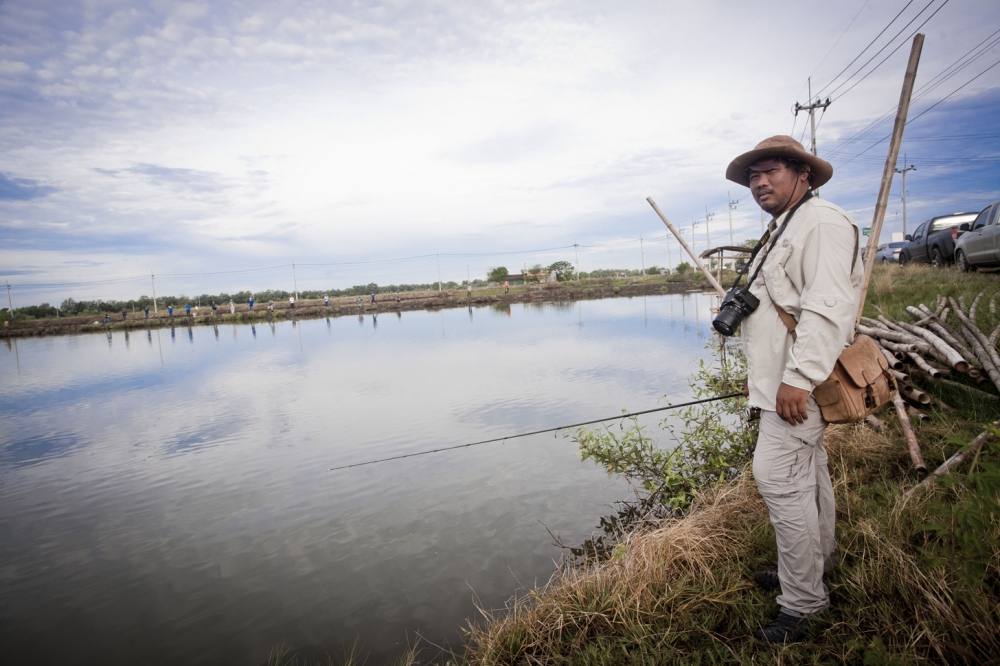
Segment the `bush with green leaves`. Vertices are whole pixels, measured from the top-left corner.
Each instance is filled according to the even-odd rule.
[[[593,461],[612,473],[622,475],[634,490],[635,501],[622,501],[617,514],[601,518],[601,533],[571,551],[574,556],[584,559],[602,559],[610,554],[617,539],[624,533],[652,525],[664,517],[682,515],[689,509],[696,494],[711,484],[722,483],[738,475],[752,456],[757,431],[756,422],[749,421],[746,400],[743,396],[683,408],[679,415],[680,429],[669,416],[658,425],[678,441],[678,446],[671,451],[657,446],[634,417],[617,426],[600,429],[580,429],[575,436],[582,458]],[[711,363],[701,362],[691,385],[693,398],[700,399],[742,391],[746,375],[745,358],[737,345],[726,345]]]

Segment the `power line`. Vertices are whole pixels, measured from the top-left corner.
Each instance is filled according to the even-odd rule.
[[[426,450],[344,465],[329,468],[329,471],[341,470],[420,456],[488,444],[503,442],[508,440],[590,425],[607,421],[623,419],[646,414],[675,409],[742,396],[742,391],[727,394],[644,410],[554,427],[462,444]]]
[[[1000,138],[1000,133],[969,133],[967,134],[959,134],[928,136],[906,137],[907,143],[914,143],[930,141],[947,141],[958,140],[981,139],[993,139]],[[866,140],[860,137],[858,138],[850,138],[841,140],[841,143],[850,142],[856,142]]]
[[[884,45],[846,79],[827,94],[832,96],[862,70],[883,51],[890,46],[895,39],[901,34],[925,11],[937,0],[931,0]],[[902,41],[884,58],[873,68],[853,84],[843,93],[836,98],[839,99],[848,93],[878,69],[894,54],[904,45],[951,0],[945,0],[942,4],[909,35]]]
[[[836,75],[825,85],[816,92],[817,96],[821,94],[831,85],[859,59],[863,56],[866,51],[877,41],[906,10],[912,4],[914,0],[909,0],[906,4],[858,54]]]
[[[948,4],[949,0],[945,0],[938,8],[919,25],[902,41],[898,44],[896,46],[887,56],[883,58],[863,76],[852,84],[851,87],[846,90],[836,97],[836,99],[841,99],[845,95],[853,90],[858,87],[861,83],[863,81],[876,72],[878,68],[885,64],[885,61],[892,57],[912,39],[920,30],[922,28],[930,22],[930,20],[936,16],[938,12],[945,8],[943,7]],[[832,96],[836,91],[836,89],[832,91],[830,93]],[[865,64],[866,66],[871,60],[870,58]],[[858,70],[859,71],[864,68],[864,64]],[[903,30],[905,30],[907,26],[903,26]],[[845,83],[851,79],[847,79],[844,83]],[[838,90],[843,84],[841,86],[837,86]],[[914,22],[911,19],[910,23]],[[915,15],[914,20],[917,18]],[[917,16],[921,16],[918,13]],[[887,47],[890,44],[886,44]],[[878,56],[878,53],[874,54]],[[906,24],[908,27],[909,23]],[[923,10],[920,11],[923,13]],[[886,47],[882,47],[883,49]]]
[[[991,65],[964,83],[947,95],[922,111],[911,119],[907,121],[906,126],[908,126],[950,98],[970,84],[1000,64],[1000,60],[997,60]],[[890,138],[891,134],[883,137],[876,141],[860,152],[844,161],[841,164],[849,162],[865,153]]]
[[[977,44],[966,51],[926,83],[917,89],[912,101],[914,103],[930,93],[987,52],[1000,41],[999,28]],[[858,131],[846,138],[839,140],[829,152],[834,152],[846,142],[856,140],[864,140],[859,138],[871,131],[874,127],[891,116],[896,110],[896,106],[894,105],[880,116]],[[990,39],[994,40],[983,47]]]
[[[855,14],[819,62],[813,69],[814,71],[819,69],[825,62],[827,58],[833,51],[843,37],[848,32],[862,12],[869,4],[870,0],[865,0],[860,9]]]

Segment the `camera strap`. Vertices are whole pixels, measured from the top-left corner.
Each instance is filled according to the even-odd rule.
[[[810,188],[803,196],[790,210],[780,226],[772,236],[770,228],[766,231],[753,251],[734,282],[734,287],[738,286],[739,282],[753,264],[760,251],[766,247],[764,255],[746,284],[747,290],[752,285],[771,251],[781,236],[796,211],[808,200],[815,196]]]

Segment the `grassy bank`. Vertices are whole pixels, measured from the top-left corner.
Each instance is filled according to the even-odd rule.
[[[557,302],[628,296],[664,294],[709,289],[708,281],[701,275],[690,273],[685,276],[636,276],[619,279],[592,278],[575,281],[513,286],[507,291],[500,287],[475,288],[470,292],[465,289],[414,291],[378,294],[374,304],[368,296],[358,298],[347,296],[333,298],[326,307],[320,299],[299,301],[294,309],[285,301],[274,302],[273,311],[267,311],[267,303],[258,301],[253,312],[249,311],[246,303],[235,304],[235,312],[230,314],[228,303],[220,303],[217,313],[212,313],[210,305],[202,305],[191,315],[184,314],[183,303],[162,299],[158,313],[151,312],[148,320],[141,312],[127,312],[124,320],[120,312],[108,313],[109,320],[105,321],[103,312],[62,317],[4,320],[0,330],[0,338],[37,336],[197,325],[344,316],[464,307],[507,307],[514,303],[534,303]],[[166,314],[167,303],[174,303],[173,317]]]
[[[749,574],[775,562],[773,533],[746,464],[735,478],[700,488],[690,509],[645,530],[624,536],[609,560],[560,570],[547,586],[518,599],[469,628],[467,653],[459,661],[475,664],[918,663],[999,663],[1000,651],[1000,445],[990,442],[976,459],[930,491],[905,501],[902,494],[916,483],[903,440],[888,414],[889,430],[879,434],[863,426],[831,426],[827,440],[838,511],[838,567],[827,577],[833,607],[821,616],[811,640],[778,648],[761,647],[749,636],[777,610],[772,596],[755,589]],[[1000,290],[998,276],[892,265],[875,272],[867,309],[903,319],[906,305],[933,304],[939,294],[971,300],[980,290],[988,294],[979,309],[980,325],[989,332],[1000,320],[988,305],[988,296]],[[916,429],[926,461],[932,469],[1000,416],[1000,402],[971,400],[960,392],[938,393],[938,405]]]

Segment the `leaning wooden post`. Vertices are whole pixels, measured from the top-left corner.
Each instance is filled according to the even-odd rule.
[[[708,279],[721,298],[724,297],[726,292],[719,282],[694,253],[678,230],[674,226],[660,210],[657,205],[651,197],[646,197],[647,201],[668,229],[677,239],[683,248],[693,260],[696,265]]]
[[[912,92],[925,35],[918,33],[913,39],[910,56],[905,75],[888,153],[885,164],[880,189],[878,194],[868,243],[864,258],[864,281],[855,323],[859,321],[865,304],[869,283],[873,269],[875,256],[884,219],[893,176],[896,165],[903,132],[906,122]]]
[[[861,318],[873,269],[875,256],[884,219],[893,176],[897,160],[903,132],[905,126],[914,83],[925,35],[918,33],[913,40],[909,59],[905,74],[892,134],[876,204],[869,238],[864,257],[864,275],[855,322],[856,328]],[[893,392],[892,400],[905,438],[914,467],[920,475],[925,475],[927,470],[902,399],[898,391]]]

